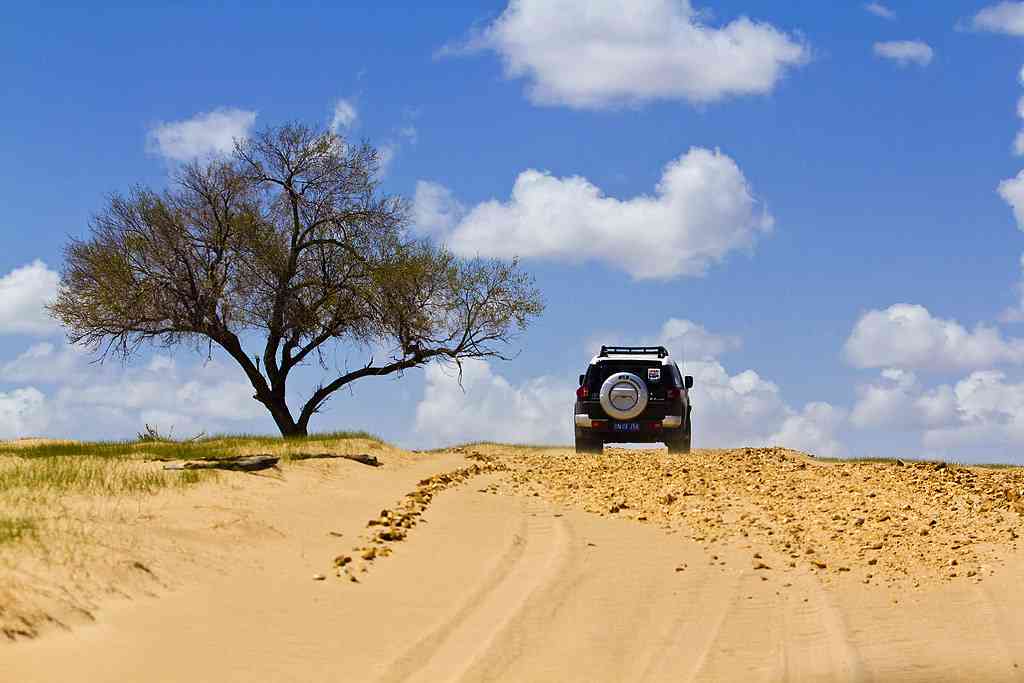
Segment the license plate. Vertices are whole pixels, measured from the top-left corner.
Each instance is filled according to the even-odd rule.
[[[640,423],[613,423],[612,427],[613,431],[626,432],[640,432]]]

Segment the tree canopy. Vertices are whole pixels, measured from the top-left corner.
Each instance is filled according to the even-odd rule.
[[[165,192],[137,186],[125,195],[113,194],[91,222],[88,237],[67,244],[59,294],[50,311],[66,326],[70,342],[87,345],[102,356],[129,357],[145,344],[217,344],[238,363],[254,389],[254,398],[268,408],[283,436],[307,435],[310,420],[334,392],[360,378],[390,374],[432,362],[506,356],[508,345],[544,308],[532,278],[514,262],[459,258],[442,246],[411,235],[407,200],[378,192],[378,156],[372,145],[353,145],[331,132],[295,123],[263,130],[248,140],[237,141],[231,156],[180,166]],[[294,413],[285,399],[287,378],[295,368],[317,360],[326,375],[325,346],[339,343],[386,350],[382,359],[371,358],[355,370],[326,376]]]

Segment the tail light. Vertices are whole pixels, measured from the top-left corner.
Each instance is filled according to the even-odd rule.
[[[576,391],[576,395],[577,399],[582,401],[586,399],[588,395],[588,390],[586,386],[580,386]]]
[[[681,391],[679,388],[671,387],[667,389],[666,396],[666,400],[678,400],[681,396]]]

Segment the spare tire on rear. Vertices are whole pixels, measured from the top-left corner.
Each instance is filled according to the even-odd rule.
[[[601,386],[599,398],[601,406],[607,415],[617,420],[630,420],[640,415],[647,406],[649,396],[646,384],[635,374],[628,372],[618,372],[608,377]]]

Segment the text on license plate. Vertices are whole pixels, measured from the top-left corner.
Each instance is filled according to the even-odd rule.
[[[640,432],[640,423],[613,423],[612,427],[613,431],[628,432]]]

